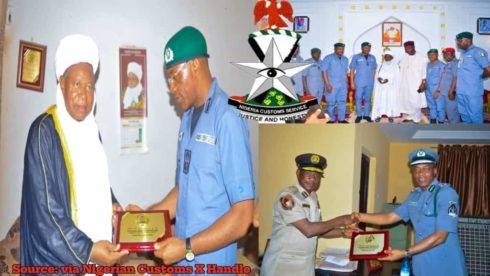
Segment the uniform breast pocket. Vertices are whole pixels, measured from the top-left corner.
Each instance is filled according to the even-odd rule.
[[[194,164],[192,165],[204,168],[214,168],[217,164],[219,160],[218,156],[218,147],[216,143],[216,139],[212,136],[206,138],[197,138],[193,147],[192,157]]]
[[[425,217],[436,217],[437,215],[433,202],[427,202],[423,209],[423,213]]]
[[[409,215],[411,219],[420,215],[420,209],[417,203],[418,202],[409,202],[408,205],[408,209]]]

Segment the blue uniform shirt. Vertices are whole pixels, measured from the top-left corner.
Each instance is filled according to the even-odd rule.
[[[453,79],[457,77],[457,65],[458,61],[457,59],[453,59],[453,60],[445,64],[442,71],[441,78],[440,88],[441,94],[447,96],[452,83]]]
[[[323,94],[324,84],[322,74],[321,64],[321,60],[317,61],[316,61],[312,58],[311,58],[304,61],[307,62],[313,63],[313,64],[303,71],[303,76],[305,76],[307,80],[307,85],[311,93],[315,94],[317,91],[321,91]],[[320,94],[321,98],[322,94]]]
[[[183,116],[179,133],[177,165],[177,180],[179,191],[176,214],[176,223],[175,232],[177,237],[183,239],[190,237],[208,228],[227,212],[237,202],[254,198],[254,187],[248,131],[246,121],[238,115],[237,111],[228,104],[228,97],[219,87],[216,80],[213,80],[203,111],[193,133],[189,133],[193,108],[186,111]],[[197,263],[205,264],[234,265],[236,261],[236,242],[216,251],[196,256],[194,262],[181,261],[179,265],[193,265]]]
[[[457,82],[457,93],[461,95],[476,96],[482,96],[484,91],[483,84],[482,73],[483,75],[483,69],[490,66],[487,52],[483,49],[473,45],[465,51],[462,51],[458,65]]]
[[[304,94],[303,89],[303,85],[302,78],[303,74],[304,73],[300,72],[291,77],[294,83],[295,92],[300,95],[302,95]],[[303,62],[303,58],[299,55],[296,55],[298,56],[292,58],[291,61],[291,62],[295,62],[300,63],[298,62]]]
[[[439,60],[437,60],[437,61],[433,63],[429,62],[427,63],[426,70],[426,82],[428,87],[431,92],[435,91],[439,85],[441,78],[442,72],[444,67],[444,63]]]
[[[354,79],[356,86],[360,87],[373,86],[374,84],[374,77],[373,70],[377,69],[377,64],[376,59],[373,55],[369,54],[367,57],[361,53],[360,53],[353,56],[350,63],[349,69],[355,69],[355,75]]]
[[[327,73],[330,85],[334,88],[346,88],[347,86],[348,59],[344,56],[339,57],[334,53],[325,56],[323,60],[323,70],[328,72]]]
[[[431,275],[454,276],[467,275],[465,260],[458,237],[457,227],[460,208],[459,201],[459,197],[455,190],[448,184],[440,183],[436,178],[425,191],[420,188],[416,188],[411,192],[406,200],[394,211],[400,218],[406,222],[410,220],[415,230],[415,242],[418,243],[432,234],[437,230],[447,232],[448,236],[445,242],[433,248],[413,256],[413,274],[418,276]]]

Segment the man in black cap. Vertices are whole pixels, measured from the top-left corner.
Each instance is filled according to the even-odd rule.
[[[281,191],[274,205],[272,231],[269,244],[266,250],[261,269],[261,276],[276,275],[314,275],[316,249],[318,237],[330,238],[343,237],[349,238],[356,229],[354,215],[343,215],[327,221],[321,221],[320,209],[316,192],[319,188],[323,172],[327,165],[326,159],[318,154],[307,153],[297,156],[295,160],[298,168],[296,172],[298,184],[286,188]]]

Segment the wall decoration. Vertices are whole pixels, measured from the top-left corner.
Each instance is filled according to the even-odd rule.
[[[478,18],[477,21],[477,33],[483,35],[490,35],[490,18]]]
[[[385,47],[397,47],[402,46],[402,23],[400,22],[383,22],[382,27],[382,46]]]
[[[19,44],[18,66],[17,69],[17,87],[31,90],[41,92],[43,92],[44,86],[45,67],[46,59],[46,55],[47,47],[43,45],[21,40]]]
[[[294,20],[293,30],[298,33],[307,33],[309,30],[310,24],[310,20],[308,16],[296,16],[295,15]]]
[[[146,49],[129,47],[119,49],[119,58],[120,66],[119,70],[120,78],[120,95],[119,99],[121,126],[121,153],[141,153],[147,151],[146,138],[147,99],[147,76]]]

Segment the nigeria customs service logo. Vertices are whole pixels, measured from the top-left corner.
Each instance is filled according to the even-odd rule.
[[[164,54],[165,63],[169,63],[169,62],[173,61],[174,57],[174,54],[172,49],[171,48],[167,48]]]
[[[284,20],[292,21],[292,9],[288,1],[257,1],[255,9],[255,22],[263,21],[264,18],[269,21],[265,28],[249,35],[248,42],[259,60],[258,62],[245,62],[233,63],[239,68],[251,75],[255,76],[255,80],[248,94],[244,96],[233,96],[229,98],[229,104],[236,107],[243,117],[265,122],[277,122],[304,118],[307,114],[309,108],[318,104],[317,99],[313,96],[299,96],[296,92],[291,77],[301,72],[313,64],[312,63],[298,62],[290,62],[298,46],[301,35],[293,31],[286,29],[287,25]]]
[[[136,219],[136,222],[139,228],[146,228],[148,226],[149,222],[149,218],[146,216],[142,214],[140,215],[138,215]]]

